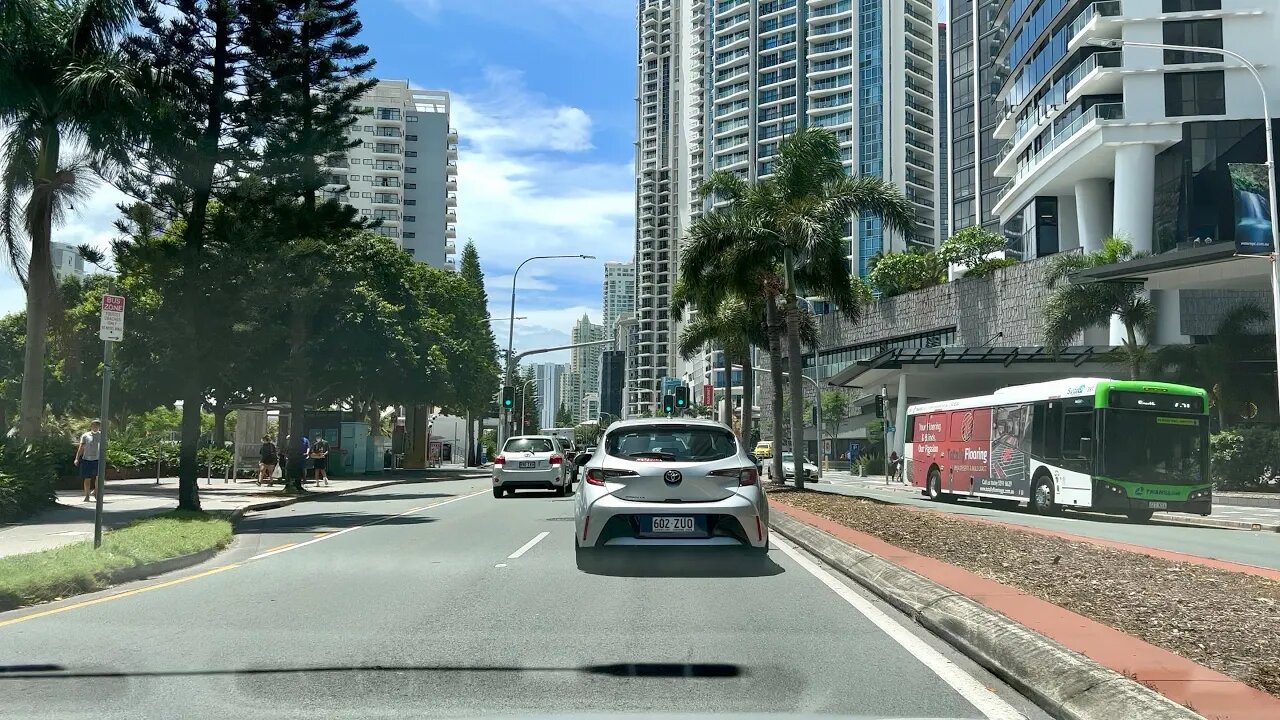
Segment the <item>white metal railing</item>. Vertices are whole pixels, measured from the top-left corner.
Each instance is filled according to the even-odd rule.
[[[1120,0],[1100,0],[1086,7],[1072,22],[1069,26],[1068,39],[1076,37],[1090,21],[1097,17],[1113,17],[1121,15],[1122,8]]]
[[[1055,132],[1049,140],[1044,143],[1040,149],[1025,161],[1020,163],[1016,173],[1009,183],[1009,192],[1019,182],[1034,171],[1047,156],[1095,120],[1109,120],[1124,119],[1124,103],[1095,104]]]

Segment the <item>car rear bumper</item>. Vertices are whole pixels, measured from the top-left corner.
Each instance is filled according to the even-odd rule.
[[[493,475],[493,487],[507,489],[555,489],[567,483],[559,467],[530,471],[495,471]]]
[[[609,494],[603,494],[593,499],[582,499],[575,525],[578,544],[583,547],[614,545],[722,545],[768,547],[768,523],[767,508],[761,495],[759,500],[747,494],[736,493],[721,501],[702,503],[655,503],[626,501]],[[651,534],[646,526],[650,516],[693,516],[699,519],[699,533],[693,536]]]

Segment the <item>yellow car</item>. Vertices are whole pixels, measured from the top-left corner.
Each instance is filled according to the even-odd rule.
[[[764,459],[772,458],[774,442],[772,441],[759,441],[752,452],[757,458]]]

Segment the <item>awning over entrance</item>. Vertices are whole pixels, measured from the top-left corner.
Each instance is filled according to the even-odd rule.
[[[1113,362],[1108,357],[1114,346],[1070,346],[1055,354],[1051,349],[1041,346],[907,348],[887,350],[872,358],[855,363],[828,380],[828,385],[864,389],[867,395],[877,394],[885,386],[890,398],[897,398],[900,376],[908,375],[907,393],[912,403],[918,399],[945,399],[987,394],[1003,387],[1085,375],[1095,377],[1124,377],[1128,369]]]
[[[1132,282],[1143,282],[1148,290],[1198,289],[1269,290],[1270,274],[1270,257],[1265,255],[1237,255],[1234,245],[1224,243],[1204,246],[1142,258],[1077,272],[1071,276],[1071,282],[1078,284],[1125,281]]]

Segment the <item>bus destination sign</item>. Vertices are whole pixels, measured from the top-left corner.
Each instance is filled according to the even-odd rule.
[[[1112,391],[1109,396],[1109,405],[1114,408],[1148,410],[1169,412],[1202,414],[1204,410],[1203,402],[1200,398],[1193,396],[1158,393],[1125,391]]]

